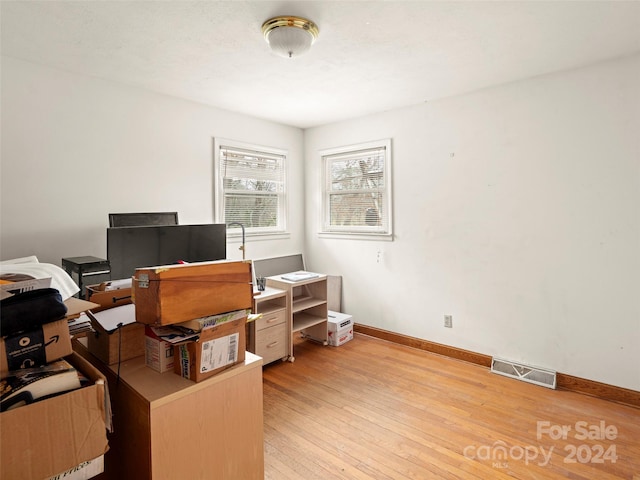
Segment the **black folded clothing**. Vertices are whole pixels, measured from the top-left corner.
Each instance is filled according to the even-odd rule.
[[[2,336],[12,335],[20,332],[32,330],[44,324],[59,320],[65,317],[67,309],[58,290],[53,288],[43,288],[19,293],[0,301],[0,332]]]

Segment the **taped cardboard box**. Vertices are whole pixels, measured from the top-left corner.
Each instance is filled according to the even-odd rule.
[[[67,311],[65,318],[57,321],[45,324],[40,327],[27,332],[23,332],[9,336],[0,338],[0,378],[4,378],[10,370],[40,366],[68,355],[72,352],[68,323],[72,319],[76,318],[83,312],[98,305],[90,302],[72,297],[64,301]]]
[[[9,336],[0,339],[0,375],[3,379],[11,370],[37,367],[69,355],[72,353],[71,341],[69,333],[68,323],[66,319],[44,324],[38,329]]]
[[[202,331],[198,340],[179,345],[174,347],[174,372],[183,377],[198,382],[206,379],[234,365],[244,361],[245,357],[246,341],[245,329],[247,316],[239,319],[226,322],[216,326],[207,328]]]
[[[95,332],[87,334],[87,347],[90,352],[106,364],[111,365],[143,355],[145,350],[144,325],[135,322],[135,308],[132,303],[101,310],[94,313],[93,310],[87,312]]]
[[[251,268],[251,261],[217,261],[136,269],[133,280],[133,300],[136,306],[136,321],[147,324],[169,325],[207,316],[243,309],[251,309],[253,294]]]
[[[111,421],[105,377],[89,363],[74,353],[64,358],[90,380],[91,384],[80,389],[0,413],[0,478],[4,479],[19,480],[45,479],[102,456],[108,449],[106,431],[111,429]]]

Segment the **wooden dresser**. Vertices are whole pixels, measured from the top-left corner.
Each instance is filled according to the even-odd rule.
[[[145,365],[144,356],[122,362],[118,376],[118,364],[108,366],[90,353],[80,341],[74,341],[74,350],[94,365],[107,377],[112,406],[114,431],[108,437],[110,449],[105,456],[105,472],[95,479],[102,480],[136,479],[171,480],[180,479],[201,480],[263,480],[264,476],[262,358],[247,352],[244,362],[228,369],[207,380],[197,383],[185,379],[171,372],[160,374]]]

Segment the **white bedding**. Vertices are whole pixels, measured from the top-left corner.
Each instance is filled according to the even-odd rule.
[[[38,262],[37,257],[31,256],[14,259],[4,261],[0,261],[0,275],[11,274],[20,274],[29,276],[33,278],[51,278],[51,287],[57,289],[60,293],[63,301],[71,297],[80,290],[78,286],[73,280],[62,268],[52,264]]]

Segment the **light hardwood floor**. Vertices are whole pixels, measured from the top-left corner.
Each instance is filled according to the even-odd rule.
[[[592,480],[623,479],[640,480],[640,409],[571,392],[547,389],[490,373],[487,368],[396,344],[357,333],[353,340],[340,347],[321,346],[307,341],[295,341],[295,362],[276,362],[263,368],[264,395],[265,480],[391,479],[555,479],[564,478]]]

